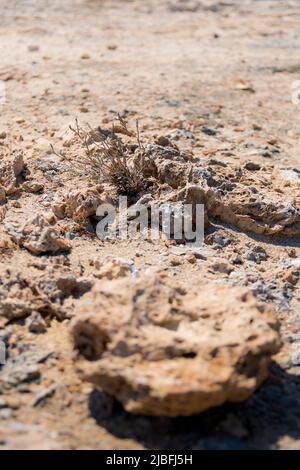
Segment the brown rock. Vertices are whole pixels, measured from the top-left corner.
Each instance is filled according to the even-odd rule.
[[[22,151],[14,150],[10,153],[5,153],[0,156],[0,186],[2,186],[7,194],[11,194],[15,192],[17,187],[17,178],[23,170],[24,164]]]
[[[61,237],[55,228],[48,221],[46,215],[38,214],[26,222],[22,227],[14,227],[8,226],[7,230],[10,234],[13,240],[21,246],[25,248],[32,253],[38,255],[44,253],[55,253],[61,251],[69,251],[71,247],[69,242]]]
[[[22,189],[29,193],[36,193],[40,191],[44,188],[43,184],[38,182],[38,181],[33,180],[23,183],[22,188]]]
[[[54,201],[52,208],[55,215],[59,218],[69,217],[79,222],[84,220],[88,217],[96,214],[97,207],[104,202],[101,193],[101,188],[97,186],[96,187],[86,188],[82,190],[73,190],[66,193]]]
[[[22,269],[18,269],[14,267],[8,268],[4,266],[0,266],[0,317],[10,321],[14,319],[29,317],[27,323],[29,331],[40,332],[45,328],[44,317],[55,317],[62,319],[66,317],[68,313],[72,314],[73,306],[69,312],[68,307],[65,302],[67,298],[72,297],[78,298],[92,288],[92,280],[86,277],[78,276],[71,272],[69,268],[64,266],[52,267],[48,259],[47,264],[43,270],[41,276],[41,268],[34,266],[26,266]]]
[[[263,167],[249,170],[246,166],[242,167],[227,166],[225,167],[210,167],[202,170],[202,183],[201,187],[205,189],[205,202],[209,219],[217,218],[238,227],[242,230],[267,235],[279,234],[289,236],[298,236],[300,232],[300,181],[290,181],[279,171],[270,167]]]
[[[75,347],[87,359],[80,366],[84,378],[118,399],[127,411],[148,415],[170,416],[191,415],[222,404],[227,401],[241,401],[248,398],[267,376],[271,355],[278,351],[280,344],[277,326],[271,313],[243,289],[209,285],[197,288],[197,292],[185,292],[169,286],[166,278],[150,276],[134,281],[129,278],[97,283],[92,292],[83,298],[72,324],[72,334]]]
[[[94,276],[100,279],[104,278],[110,280],[119,278],[134,275],[135,269],[132,261],[118,258],[114,258],[112,259],[108,259],[101,264],[97,259],[94,264],[97,271],[94,274]]]

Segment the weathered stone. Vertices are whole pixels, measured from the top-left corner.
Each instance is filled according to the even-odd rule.
[[[67,312],[64,307],[64,301],[69,297],[79,297],[88,291],[92,286],[92,280],[82,276],[78,277],[66,267],[60,267],[60,270],[54,269],[49,265],[43,272],[42,277],[40,270],[33,267],[26,266],[24,273],[21,269],[0,267],[0,318],[4,318],[7,321],[20,318],[30,317],[27,324],[30,331],[39,332],[45,328],[43,317],[50,317],[65,318]]]
[[[300,182],[286,180],[282,173],[272,168],[264,167],[253,172],[244,167],[231,167],[216,170],[212,167],[202,172],[202,185],[205,189],[205,203],[209,219],[217,218],[238,227],[242,230],[267,235],[275,235],[298,236],[300,232]]]
[[[242,289],[211,285],[199,286],[196,292],[187,292],[169,286],[166,278],[149,276],[135,281],[127,278],[97,283],[91,293],[83,297],[72,324],[72,332],[75,348],[88,360],[83,362],[80,367],[84,378],[118,399],[127,411],[148,415],[174,416],[195,414],[228,401],[241,401],[248,398],[267,376],[271,355],[278,351],[280,344],[277,326],[270,310],[258,303],[251,294]]]
[[[11,194],[15,192],[17,187],[17,178],[22,171],[24,167],[23,156],[22,152],[14,149],[11,153],[7,153],[0,155],[0,184],[4,189],[7,195]]]
[[[97,207],[102,203],[106,201],[101,194],[101,188],[97,186],[96,187],[92,187],[81,190],[72,190],[63,194],[63,195],[57,198],[52,205],[52,209],[55,215],[59,218],[70,217],[76,221],[80,222],[84,220],[88,217],[96,214]]]
[[[55,253],[61,251],[69,251],[71,247],[70,242],[60,236],[54,226],[49,223],[45,215],[41,214],[37,214],[37,215],[25,222],[25,224],[21,227],[12,227],[8,226],[7,230],[10,234],[14,242],[25,248],[32,253],[37,255],[45,253]]]
[[[127,276],[131,276],[134,277],[136,273],[136,270],[132,261],[120,258],[111,258],[113,259],[108,259],[101,263],[97,259],[94,264],[96,270],[93,275],[97,278],[102,279],[102,278],[111,280]]]
[[[29,180],[31,181],[27,181],[22,185],[22,189],[29,193],[36,193],[42,191],[44,187],[44,185],[35,180]]]

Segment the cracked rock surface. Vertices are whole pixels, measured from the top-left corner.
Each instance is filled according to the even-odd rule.
[[[184,292],[168,286],[163,279],[152,277],[135,280],[121,280],[97,283],[91,293],[84,297],[72,325],[72,333],[76,348],[91,361],[83,366],[84,377],[121,401],[127,411],[149,415],[166,416],[192,415],[228,401],[242,401],[249,397],[267,376],[270,357],[279,350],[280,342],[275,318],[271,312],[242,289],[211,286],[203,286],[196,292]]]

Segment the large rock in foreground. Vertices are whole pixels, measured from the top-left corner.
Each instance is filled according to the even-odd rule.
[[[166,278],[156,276],[134,280],[125,278],[107,282],[98,282],[92,292],[82,298],[78,313],[72,323],[72,334],[75,346],[86,359],[80,366],[84,378],[119,400],[127,411],[148,415],[169,416],[192,415],[228,401],[236,402],[247,399],[267,377],[271,355],[277,352],[280,346],[277,324],[270,310],[258,303],[256,299],[242,289],[212,285],[200,287],[196,292],[188,292],[169,286]]]

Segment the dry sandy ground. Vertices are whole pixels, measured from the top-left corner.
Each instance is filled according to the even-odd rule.
[[[249,160],[290,172],[297,179],[299,170],[300,107],[291,102],[291,86],[300,76],[299,54],[300,6],[297,1],[253,0],[238,1],[122,0],[22,0],[0,1],[0,78],[6,85],[6,101],[1,108],[0,121],[1,147],[16,147],[24,152],[28,180],[36,180],[44,186],[39,193],[23,192],[8,201],[0,235],[5,240],[4,222],[21,222],[39,211],[48,209],[56,192],[63,188],[77,189],[82,183],[80,179],[56,172],[57,156],[49,153],[49,141],[59,152],[65,142],[68,126],[76,118],[93,126],[109,122],[118,112],[129,120],[139,119],[142,139],[153,139],[160,135],[169,136],[183,150],[192,151],[194,155],[226,161],[237,165]],[[261,276],[265,278],[264,301],[275,304],[282,329],[283,349],[274,359],[269,380],[245,403],[226,405],[189,418],[148,418],[129,414],[81,380],[76,372],[69,334],[69,319],[48,321],[45,334],[30,333],[26,321],[19,320],[3,326],[2,336],[8,339],[10,358],[0,375],[13,366],[17,385],[2,387],[0,398],[0,448],[135,449],[145,448],[172,449],[287,449],[300,447],[299,405],[300,387],[299,331],[300,293],[296,283],[292,290],[281,280],[286,260],[300,258],[299,238],[274,240],[239,231],[236,227],[226,226],[219,227],[220,234],[233,242],[223,246],[212,236],[210,242],[220,258],[228,262],[239,254],[243,259],[242,267],[233,265],[234,275],[208,268],[211,259],[194,262],[184,256],[176,258],[164,244],[116,242],[105,244],[85,233],[74,237],[70,256],[35,257],[24,249],[2,243],[0,256],[2,283],[5,268],[18,269],[29,278],[33,263],[42,276],[46,265],[59,270],[68,265],[75,275],[89,275],[93,269],[92,259],[103,260],[108,255],[132,259],[138,271],[157,266],[166,269],[175,282],[196,285],[208,279],[217,283],[245,285],[256,290]],[[268,258],[257,264],[246,252],[259,245],[266,250]],[[20,378],[20,369],[27,370],[27,380]],[[74,298],[68,307],[72,309],[76,302]]]

